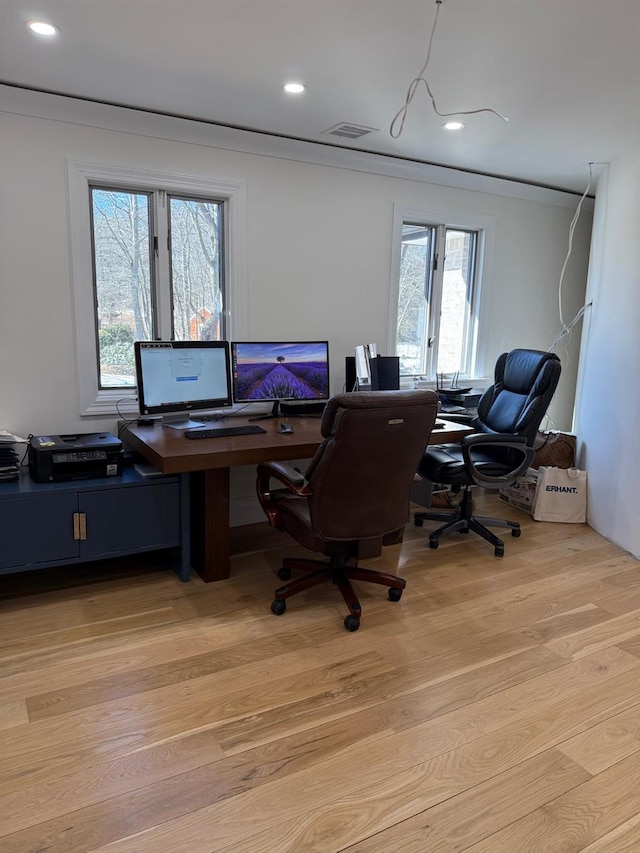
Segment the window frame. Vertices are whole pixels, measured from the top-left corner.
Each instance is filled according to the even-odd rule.
[[[227,302],[226,307],[226,337],[243,339],[248,336],[246,233],[246,185],[242,182],[232,182],[204,177],[68,160],[70,242],[76,372],[79,413],[81,417],[134,414],[138,411],[136,389],[100,389],[96,324],[96,312],[91,221],[91,186],[105,186],[143,192],[164,190],[166,194],[223,201],[223,270],[226,277]],[[158,328],[173,328],[171,308],[171,293],[161,294],[156,307]],[[168,224],[153,222],[155,236],[162,240],[161,229],[168,230]]]
[[[477,238],[472,302],[466,346],[469,350],[469,369],[467,378],[472,380],[484,378],[488,337],[488,319],[489,315],[491,271],[495,238],[495,217],[462,211],[414,207],[395,203],[393,217],[387,349],[389,353],[396,354],[398,307],[401,261],[402,233],[404,225],[422,225],[426,227],[441,228],[443,242],[445,229],[477,232]],[[435,294],[437,305],[432,304],[429,310],[428,325],[431,330],[441,295]],[[434,250],[443,258],[445,247],[438,244],[439,234],[437,230]],[[400,380],[406,384],[412,381],[413,374],[404,374]],[[428,377],[436,387],[435,369],[432,377]],[[445,265],[441,259],[441,269]]]

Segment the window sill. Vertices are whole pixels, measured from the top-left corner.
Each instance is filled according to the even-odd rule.
[[[471,387],[474,392],[480,392],[485,390],[487,386],[491,384],[493,380],[488,377],[478,377],[476,378],[465,378],[460,380],[461,384],[466,387]],[[413,390],[415,381],[418,377],[410,376],[400,376],[400,390]],[[422,387],[427,389],[447,391],[446,387],[438,390],[436,380],[423,380],[426,384]]]
[[[86,418],[106,417],[115,415],[125,418],[139,415],[137,396],[131,396],[119,397],[111,395],[99,396],[81,412],[81,417]]]

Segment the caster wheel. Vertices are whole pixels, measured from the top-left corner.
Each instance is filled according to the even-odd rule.
[[[432,549],[436,549],[439,547],[439,543],[437,539],[430,539],[429,542],[429,547]]]
[[[519,528],[512,528],[511,532],[511,536],[515,538],[519,538],[521,535],[521,529]]]
[[[419,528],[423,526],[424,520],[420,518],[416,517],[414,520],[414,525]]]
[[[353,632],[357,630],[360,626],[360,620],[356,617],[352,615],[347,615],[344,620],[344,626],[348,631]]]
[[[390,601],[395,602],[399,601],[401,599],[403,591],[402,589],[388,588],[388,597]]]
[[[284,581],[287,581],[291,579],[292,573],[291,569],[282,567],[277,572],[278,578]]]
[[[494,553],[496,557],[503,557],[504,555],[504,547],[495,547]]]
[[[274,614],[279,616],[284,614],[286,610],[286,601],[273,600],[271,604],[271,610]]]

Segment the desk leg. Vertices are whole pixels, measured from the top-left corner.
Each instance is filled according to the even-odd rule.
[[[191,473],[191,526],[192,564],[205,582],[217,581],[229,577],[230,561],[229,494],[230,472],[229,467]]]
[[[191,561],[190,554],[190,485],[189,474],[186,473],[179,475],[180,501],[180,543],[179,560],[174,569],[182,581],[186,582],[190,580]]]

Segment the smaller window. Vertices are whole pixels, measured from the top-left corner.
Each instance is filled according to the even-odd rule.
[[[442,225],[410,222],[402,224],[396,338],[396,353],[400,358],[400,370],[403,375],[422,375],[434,380],[439,373],[470,375],[473,351],[474,321],[479,232]]]

